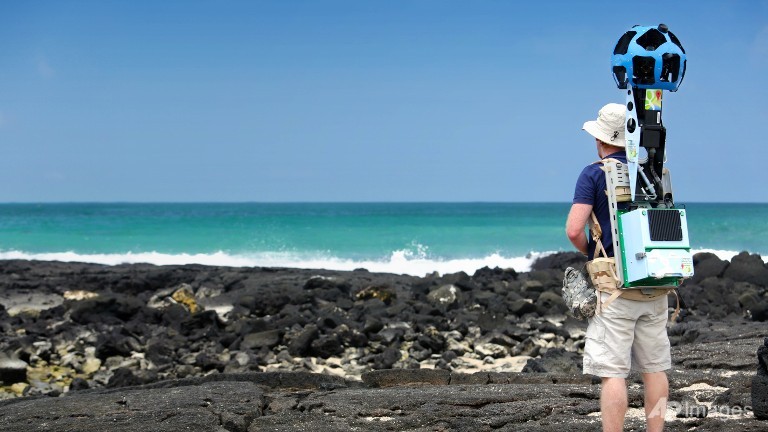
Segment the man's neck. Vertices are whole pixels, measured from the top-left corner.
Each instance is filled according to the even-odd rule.
[[[620,153],[624,152],[624,148],[603,148],[600,153],[602,154],[598,155],[603,159],[617,154]]]

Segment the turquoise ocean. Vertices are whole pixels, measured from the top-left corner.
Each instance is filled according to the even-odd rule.
[[[564,223],[571,204],[565,203],[61,203],[57,204],[0,204],[0,259],[23,259],[89,262],[114,265],[123,263],[186,264],[192,263],[228,266],[264,266],[347,270],[365,268],[371,271],[421,275],[435,271],[442,273],[461,271],[471,273],[484,266],[510,267],[524,272],[537,257],[554,252],[573,250],[564,234]],[[691,245],[694,252],[711,251],[726,259],[744,250],[768,258],[768,204],[730,204],[692,203],[686,205]]]

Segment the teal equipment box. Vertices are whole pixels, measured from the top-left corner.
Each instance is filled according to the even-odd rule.
[[[619,228],[624,286],[625,288],[645,286],[678,286],[682,278],[692,277],[693,273],[693,262],[689,244],[687,223],[684,209],[654,209],[640,208],[619,215]]]

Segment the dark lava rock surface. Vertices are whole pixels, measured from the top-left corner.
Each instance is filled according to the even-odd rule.
[[[418,430],[594,431],[599,429],[599,381],[579,373],[586,324],[565,316],[559,294],[564,267],[584,264],[579,254],[564,253],[540,259],[529,272],[484,268],[471,275],[463,273],[417,277],[355,271],[138,265],[104,266],[76,263],[0,261],[0,400],[0,431],[56,430],[61,431],[159,431]],[[709,253],[695,256],[696,275],[678,290],[686,308],[669,331],[674,368],[669,372],[671,401],[682,407],[706,407],[706,416],[668,410],[668,431],[768,431],[768,423],[758,419],[765,408],[767,268],[759,256],[742,253],[728,263]],[[629,380],[630,411],[625,430],[643,430],[641,377],[633,374]]]

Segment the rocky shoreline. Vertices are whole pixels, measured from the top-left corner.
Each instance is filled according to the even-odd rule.
[[[462,273],[419,277],[372,273],[362,269],[350,272],[295,269],[133,265],[107,266],[79,263],[0,261],[0,397],[1,430],[180,430],[194,424],[193,430],[242,431],[269,430],[544,430],[596,430],[599,386],[580,373],[586,323],[567,317],[560,293],[564,267],[584,264],[579,254],[561,253],[538,260],[530,272],[483,268],[471,275]],[[768,430],[768,424],[754,416],[766,403],[766,336],[768,268],[759,256],[743,253],[726,262],[706,253],[695,255],[696,276],[679,291],[686,308],[669,331],[673,347],[671,385],[670,430]],[[642,428],[642,400],[638,377],[632,377],[630,428]]]

